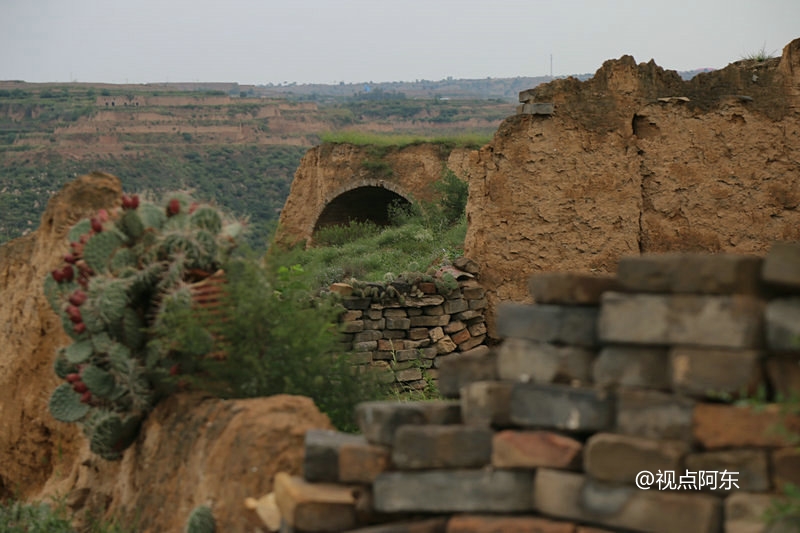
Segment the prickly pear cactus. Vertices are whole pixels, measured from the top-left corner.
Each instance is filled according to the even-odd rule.
[[[174,194],[160,204],[141,201],[138,196],[123,195],[120,207],[109,211],[102,209],[93,217],[79,221],[69,232],[70,252],[64,256],[62,265],[50,273],[44,284],[45,295],[73,342],[59,349],[54,360],[54,373],[64,381],[51,395],[49,406],[51,414],[60,421],[79,423],[88,439],[93,452],[109,460],[119,459],[122,453],[136,438],[142,421],[163,395],[169,392],[177,365],[170,358],[169,340],[154,338],[167,308],[174,305],[192,306],[190,284],[213,275],[221,266],[238,243],[243,224],[230,220],[214,206],[199,205],[187,196]],[[202,349],[195,356],[203,357]]]
[[[215,519],[214,518],[211,509],[205,505],[194,508],[190,515],[185,528],[185,533],[214,533],[216,529]]]

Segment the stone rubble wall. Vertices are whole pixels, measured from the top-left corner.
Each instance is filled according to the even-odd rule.
[[[272,509],[272,524],[282,522],[282,531],[356,531],[364,533],[608,532],[725,533],[793,531],[790,524],[767,527],[761,516],[788,482],[800,484],[800,416],[783,410],[780,401],[800,392],[800,243],[774,244],[766,257],[688,253],[623,257],[614,277],[551,272],[533,277],[528,285],[536,304],[505,303],[498,307],[497,328],[505,341],[492,351],[448,356],[439,366],[439,388],[447,400],[420,402],[368,402],[356,409],[361,436],[314,429],[306,433],[303,476],[276,476],[274,493],[254,504],[257,510]],[[652,483],[658,474],[675,473],[672,488]],[[648,481],[648,488],[637,488],[637,482]]]
[[[421,390],[438,383],[440,365],[446,360],[465,354],[480,356],[488,354],[484,313],[487,303],[484,290],[472,273],[452,268],[443,270],[440,274],[452,276],[449,286],[440,279],[432,281],[372,283],[355,286],[347,284],[336,284],[331,288],[342,295],[342,303],[346,310],[340,317],[339,322],[343,350],[352,352],[352,362],[365,372],[375,372],[380,383],[393,384],[399,388]],[[471,270],[469,260],[461,260],[462,266]]]

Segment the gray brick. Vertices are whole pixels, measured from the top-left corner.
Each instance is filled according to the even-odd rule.
[[[778,400],[791,398],[800,391],[800,355],[777,355],[768,357],[765,362],[766,374]]]
[[[562,343],[580,346],[593,346],[596,342],[596,333],[597,309],[590,307],[577,307],[546,305],[529,305],[510,302],[503,302],[498,306],[496,319],[497,333],[501,338],[514,338],[525,339],[543,342]]]
[[[596,480],[625,483],[635,485],[637,474],[642,471],[678,471],[682,465],[682,458],[691,450],[687,442],[649,439],[632,436],[607,433],[597,433],[587,440],[584,450],[584,471]]]
[[[375,330],[368,330],[366,331],[362,331],[354,335],[353,341],[357,343],[364,342],[372,341],[376,341],[382,338],[382,332]]]
[[[306,432],[304,442],[304,451],[303,472],[305,480],[313,482],[339,482],[339,451],[342,446],[347,444],[356,445],[366,445],[364,436],[341,433],[336,431],[311,429]]]
[[[383,316],[387,318],[404,318],[408,316],[406,309],[400,308],[393,308],[389,309],[383,309]]]
[[[386,328],[392,330],[406,330],[410,329],[411,325],[411,319],[406,317],[400,318],[396,318],[386,317]]]
[[[356,408],[356,417],[357,423],[362,433],[370,443],[391,446],[398,427],[408,424],[457,424],[461,422],[461,413],[459,401],[445,401],[407,402],[403,403],[391,402],[366,402],[359,404]]]
[[[773,504],[775,499],[775,495],[749,493],[740,491],[733,491],[725,500],[725,533],[764,533],[768,531],[764,519],[764,515]]]
[[[591,371],[594,353],[588,349],[572,346],[557,346],[552,344],[520,339],[512,338],[505,340],[498,350],[497,363],[498,375],[500,379],[518,381],[532,381],[536,383],[550,383],[555,382],[570,383],[576,380],[585,383],[591,382]]]
[[[464,423],[471,425],[507,427],[511,425],[510,415],[511,407],[511,392],[513,384],[509,382],[487,381],[479,381],[466,384],[460,392],[461,411]]]
[[[429,327],[444,326],[448,324],[450,320],[450,315],[429,316],[425,315],[426,316],[416,316],[410,318],[410,327]]]
[[[445,314],[453,314],[468,310],[469,306],[466,300],[459,298],[457,299],[450,299],[444,302],[443,306]]]
[[[670,373],[673,391],[695,397],[715,397],[721,395],[728,397],[738,397],[743,393],[747,396],[754,395],[764,382],[761,367],[762,352],[755,350],[729,350],[725,349],[676,347],[670,351]]]
[[[767,283],[787,288],[800,289],[800,243],[778,242],[773,243],[764,261],[762,272],[762,279]]]
[[[551,428],[579,432],[590,432],[610,430],[614,422],[614,402],[612,397],[605,391],[559,385],[548,385],[528,383],[515,383],[512,388],[511,397],[511,411],[510,418],[512,423],[525,427]]]
[[[595,384],[605,387],[637,387],[653,389],[670,389],[668,349],[662,348],[657,348],[633,346],[608,346],[603,348],[593,363],[592,373]]]
[[[765,315],[767,343],[770,350],[777,352],[787,352],[800,353],[800,297],[782,298],[771,301],[766,306]]]
[[[594,276],[586,274],[563,272],[544,272],[535,274],[529,278],[528,288],[531,295],[538,304],[583,305],[598,305],[603,292],[619,290],[619,285],[615,277],[609,276]]]
[[[622,257],[618,263],[617,276],[624,291],[639,292],[708,294],[756,294],[759,290],[762,259],[755,256],[728,254],[689,253],[667,253]]]
[[[479,470],[449,470],[413,472],[386,472],[378,476],[373,486],[374,494],[374,508],[380,512],[429,512],[440,513],[463,512],[521,512],[530,511],[532,506],[532,471],[491,470],[481,469]]]
[[[692,441],[692,421],[695,402],[689,399],[654,391],[622,389],[616,392],[617,404],[616,432],[631,435],[654,439],[682,440],[688,442]]]
[[[400,470],[419,469],[460,468],[483,467],[490,463],[492,444],[492,432],[489,428],[459,425],[404,425],[396,431],[392,453],[392,461],[395,467]]]
[[[438,384],[439,391],[442,396],[448,398],[458,398],[461,387],[473,382],[493,380],[497,377],[496,364],[496,356],[487,349],[471,353],[466,352],[455,355],[442,361],[439,367],[441,372]]]
[[[598,334],[601,342],[664,345],[676,344],[738,348],[758,348],[762,342],[762,319],[763,301],[747,296],[646,295],[642,294],[631,295],[610,292],[604,294],[598,325]]]
[[[684,493],[638,489],[632,486],[625,486],[596,481],[580,474],[547,469],[537,469],[534,485],[534,505],[537,511],[550,516],[615,528],[654,533],[719,533],[722,522],[721,500],[713,496],[694,493]]]

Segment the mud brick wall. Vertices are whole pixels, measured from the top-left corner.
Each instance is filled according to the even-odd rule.
[[[793,531],[792,524],[765,526],[761,517],[787,482],[800,484],[800,453],[793,438],[800,434],[800,417],[782,410],[778,400],[800,393],[800,244],[775,244],[766,257],[687,254],[647,255],[622,259],[615,278],[553,273],[534,277],[528,285],[537,304],[503,303],[498,309],[498,330],[506,340],[487,354],[463,354],[446,359],[440,366],[440,391],[450,399],[428,402],[372,402],[359,405],[356,414],[362,435],[347,435],[326,430],[306,433],[303,477],[280,476],[275,483],[274,501],[287,531],[438,532],[486,533],[499,531],[584,533],[599,532],[728,533]],[[675,473],[674,486],[659,486],[639,473]]]
[[[362,289],[345,284],[337,284],[332,288],[343,296],[342,303],[347,310],[340,316],[340,326],[343,348],[353,353],[353,363],[366,371],[375,372],[381,382],[414,389],[424,389],[429,381],[435,384],[439,376],[439,368],[444,361],[462,354],[485,355],[490,351],[485,345],[486,333],[484,310],[487,305],[483,289],[472,274],[451,269],[450,285],[440,282],[366,284]]]

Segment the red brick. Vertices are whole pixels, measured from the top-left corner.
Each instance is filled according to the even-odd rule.
[[[469,340],[472,337],[467,329],[462,329],[450,335],[452,340],[452,341],[458,345],[462,344]]]
[[[544,431],[523,431],[507,430],[495,433],[492,443],[492,466],[499,468],[527,468],[546,467],[564,469],[574,468],[580,465],[581,453],[583,446],[579,441],[554,432]]]
[[[800,450],[795,447],[776,450],[772,452],[772,461],[773,481],[776,487],[781,490],[786,483],[792,483],[797,486],[800,486]]]
[[[790,435],[800,433],[800,417],[781,413],[781,406],[774,404],[767,405],[761,408],[742,407],[718,404],[701,404],[695,405],[693,412],[693,436],[706,449],[714,449],[734,447],[784,447],[792,445]]]
[[[339,447],[338,468],[338,473],[341,483],[361,483],[368,484],[372,483],[377,475],[389,468],[390,452],[388,448],[382,446],[366,444],[361,445],[355,444],[344,444]]]

